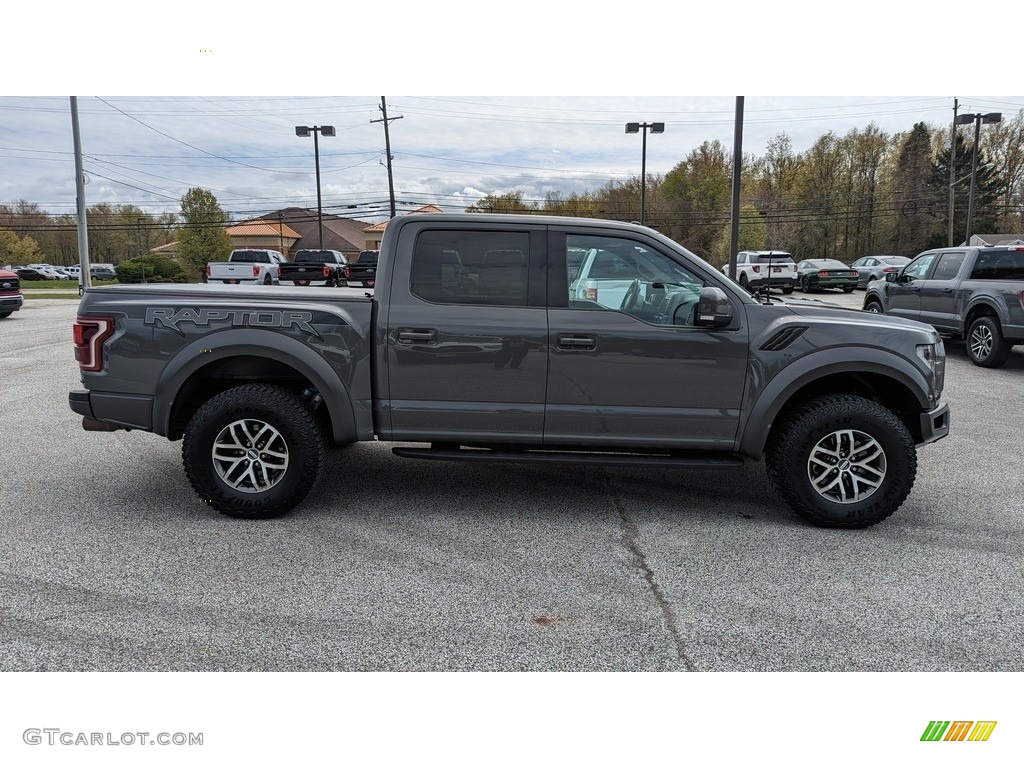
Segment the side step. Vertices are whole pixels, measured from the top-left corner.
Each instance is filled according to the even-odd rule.
[[[486,462],[505,462],[547,464],[554,463],[587,464],[609,466],[657,468],[734,468],[742,466],[744,462],[742,458],[724,454],[704,454],[682,455],[576,452],[568,451],[548,451],[538,450],[506,451],[490,449],[452,448],[424,448],[396,447],[391,450],[396,455],[408,458],[455,461]]]

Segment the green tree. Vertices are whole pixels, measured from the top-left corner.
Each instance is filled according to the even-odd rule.
[[[659,190],[672,217],[664,232],[704,258],[711,259],[722,236],[723,229],[727,229],[731,204],[732,174],[732,159],[719,140],[704,142],[666,174]]]
[[[895,215],[895,226],[889,250],[895,254],[913,256],[923,250],[936,234],[941,236],[943,219],[948,221],[948,216],[941,216],[943,204],[941,189],[948,189],[948,183],[937,188],[931,184],[932,174],[931,150],[932,140],[930,131],[924,123],[917,123],[903,141],[896,164],[891,201]]]
[[[1006,185],[984,149],[979,145],[973,207],[972,233],[994,233],[1000,213],[1000,202]],[[956,136],[955,148],[954,225],[954,244],[964,242],[969,202],[973,146],[968,144],[959,131]],[[948,244],[948,202],[950,175],[950,152],[948,147],[940,151],[932,164],[929,185],[934,197],[944,200],[936,217],[942,228],[934,232],[929,242],[925,243],[924,248],[939,247]]]
[[[189,190],[181,199],[181,211],[182,223],[178,230],[177,255],[184,268],[193,275],[201,273],[207,262],[225,259],[232,249],[232,242],[225,229],[228,219],[227,215],[221,208],[215,196],[207,190],[197,187]]]
[[[20,237],[17,233],[4,229],[0,229],[0,264],[16,266],[23,266],[29,263],[38,263],[44,256],[35,240],[28,236]]]
[[[536,207],[524,202],[522,191],[507,192],[509,193],[487,195],[465,210],[469,213],[535,213]]]

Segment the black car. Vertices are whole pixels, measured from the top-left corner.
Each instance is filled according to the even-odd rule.
[[[815,290],[830,288],[840,288],[846,293],[851,293],[857,285],[857,271],[837,260],[829,259],[815,259],[802,261],[797,264],[797,277],[801,290],[806,293]]]
[[[19,268],[14,270],[21,280],[27,281],[32,280],[50,280],[57,279],[51,274],[47,274],[34,268],[24,267],[26,268]]]

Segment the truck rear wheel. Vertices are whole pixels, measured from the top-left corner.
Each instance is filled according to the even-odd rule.
[[[917,461],[914,439],[902,421],[888,409],[870,400],[855,395],[832,395],[813,399],[791,411],[773,428],[766,451],[768,475],[779,496],[802,518],[821,527],[852,529],[868,527],[890,516],[904,501],[912,489],[916,475]]]
[[[202,500],[227,516],[246,519],[267,519],[285,514],[301,502],[316,482],[323,468],[326,452],[325,440],[314,414],[287,388],[265,384],[248,384],[227,390],[211,398],[194,414],[185,431],[182,450],[184,470],[189,482]]]

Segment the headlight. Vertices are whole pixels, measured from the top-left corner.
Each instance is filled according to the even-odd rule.
[[[943,341],[939,338],[933,344],[919,345],[915,348],[918,355],[930,369],[932,374],[932,404],[936,405],[939,401],[944,385],[945,355]]]

